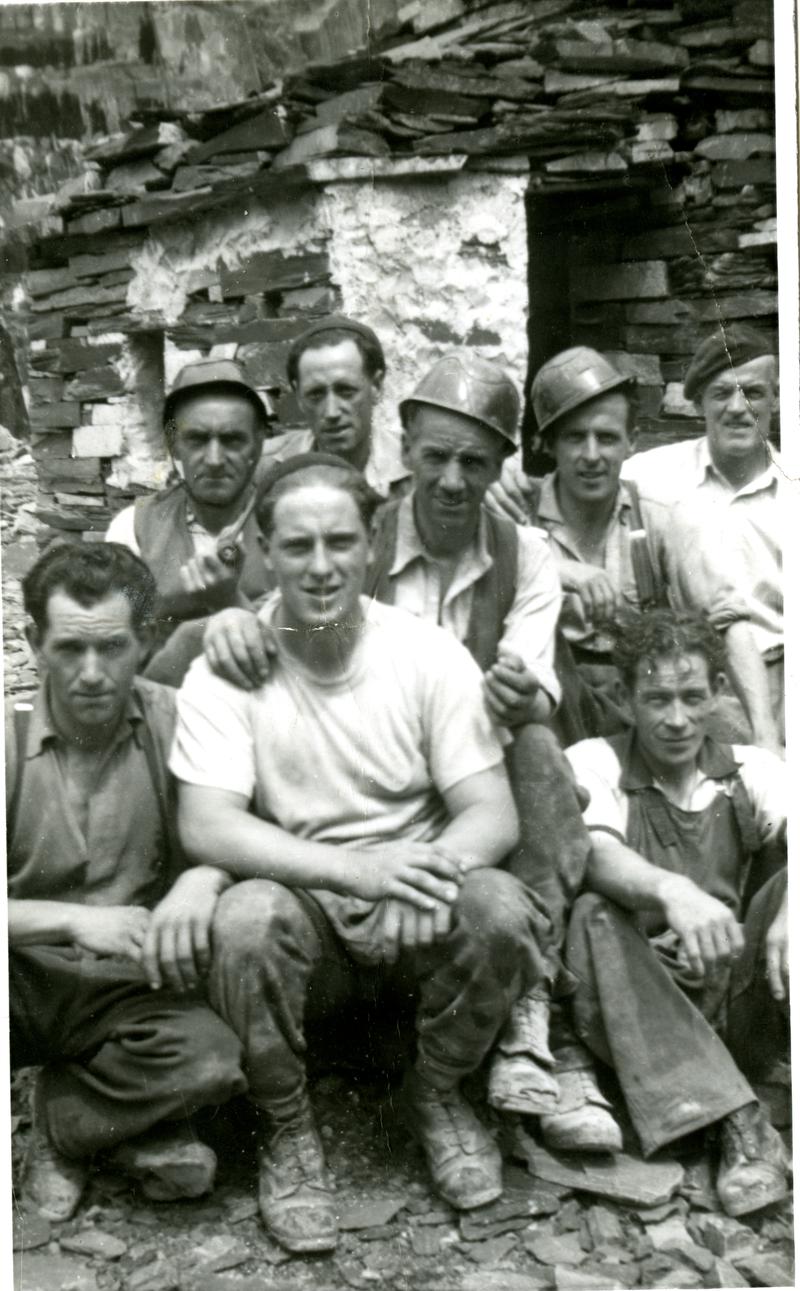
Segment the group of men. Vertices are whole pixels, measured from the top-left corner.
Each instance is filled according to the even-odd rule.
[[[319,319],[293,345],[286,372],[309,429],[272,436],[271,413],[239,364],[214,359],[183,368],[165,402],[163,430],[178,471],[174,486],[118,514],[103,543],[49,548],[23,581],[30,639],[43,674],[40,690],[7,718],[12,1061],[40,1065],[25,1186],[51,1219],[73,1214],[96,1155],[136,1175],[151,1198],[199,1194],[213,1185],[215,1158],[186,1123],[194,1111],[246,1093],[257,1121],[260,1212],[268,1232],[290,1252],[328,1251],[337,1245],[336,1199],[313,1114],[306,1075],[308,1036],[359,997],[408,1028],[413,1041],[402,1097],[437,1191],[458,1210],[488,1205],[502,1194],[502,1160],[493,1134],[460,1089],[465,1076],[485,1067],[487,1101],[498,1113],[534,1117],[544,1143],[564,1151],[619,1152],[624,1136],[601,1084],[611,1072],[645,1156],[700,1129],[716,1138],[718,1198],[731,1216],[758,1209],[786,1195],[788,1160],[752,1088],[788,1059],[788,964],[779,463],[768,438],[777,396],[776,359],[761,334],[735,325],[712,334],[688,366],[685,391],[705,416],[706,437],[635,454],[635,384],[599,353],[581,346],[552,357],[535,376],[530,398],[553,472],[533,481],[518,464],[520,395],[502,366],[463,348],[441,357],[400,405],[396,467],[379,466],[371,431],[386,365],[376,333],[350,318]]]

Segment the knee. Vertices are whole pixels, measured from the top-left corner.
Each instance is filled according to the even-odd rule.
[[[458,899],[456,912],[459,923],[470,931],[474,937],[495,946],[512,946],[531,932],[534,913],[533,905],[523,885],[506,871],[492,868],[481,868],[469,872],[464,879]]]
[[[216,907],[213,926],[213,940],[216,953],[244,958],[254,955],[260,956],[281,937],[299,933],[307,923],[307,917],[296,895],[283,885],[268,880],[248,880],[235,884],[222,895]]]

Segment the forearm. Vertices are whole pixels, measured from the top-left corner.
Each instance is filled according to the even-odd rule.
[[[202,591],[187,591],[179,585],[160,590],[156,598],[154,616],[156,620],[187,620],[211,615],[232,606],[249,609],[250,605],[246,598],[239,599],[238,589],[235,585],[228,589],[209,589]]]
[[[77,918],[83,907],[74,903],[44,900],[10,899],[8,903],[8,938],[10,946],[73,944],[76,939]]]
[[[678,877],[652,864],[617,837],[602,830],[591,830],[592,845],[587,864],[585,884],[588,889],[606,897],[622,907],[631,911],[656,912],[663,915],[665,889],[671,879]]]
[[[516,809],[509,794],[508,805],[494,816],[483,803],[468,807],[450,822],[436,841],[458,857],[464,871],[496,866],[519,842],[519,824]]]
[[[245,811],[223,807],[207,813],[188,808],[182,798],[179,808],[178,819],[180,837],[187,855],[194,864],[214,867],[238,879],[267,879],[292,887],[327,890],[357,896],[351,877],[354,863],[352,855],[343,847],[317,843],[294,836],[277,826]]]
[[[733,688],[743,707],[751,725],[754,743],[774,749],[779,745],[777,729],[772,711],[767,673],[749,623],[743,619],[732,624],[725,633],[725,643],[728,674]]]

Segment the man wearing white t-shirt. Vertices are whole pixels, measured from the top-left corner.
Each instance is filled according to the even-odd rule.
[[[264,1117],[259,1184],[260,1212],[271,1235],[292,1252],[330,1250],[338,1241],[334,1203],[306,1089],[304,1013],[335,1014],[365,973],[374,977],[395,962],[417,985],[417,1058],[405,1092],[435,1185],[460,1210],[487,1204],[502,1193],[500,1152],[459,1092],[459,1081],[481,1063],[516,998],[545,977],[541,946],[549,919],[520,883],[496,867],[517,841],[518,826],[499,741],[483,702],[480,672],[466,650],[447,633],[392,607],[372,603],[360,594],[370,553],[368,533],[374,497],[357,471],[327,455],[310,454],[286,463],[256,506],[266,557],[279,589],[262,611],[274,629],[278,654],[267,681],[253,692],[242,691],[212,674],[204,660],[195,662],[178,697],[179,721],[171,766],[181,785],[179,821],[183,842],[193,860],[219,866],[239,880],[217,905],[210,990],[214,1005],[244,1041],[251,1098]]]
[[[635,727],[627,734],[579,742],[566,752],[591,801],[583,814],[593,838],[585,891],[574,904],[567,935],[566,964],[574,979],[573,1014],[577,1033],[598,1058],[613,1066],[646,1156],[699,1129],[713,1126],[719,1149],[717,1189],[724,1210],[734,1216],[752,1212],[786,1195],[786,1170],[781,1140],[766,1119],[748,1080],[767,1080],[788,1057],[788,917],[785,840],[787,798],[786,765],[774,753],[752,746],[720,744],[708,736],[724,656],[718,636],[705,621],[658,609],[629,624],[614,653],[628,689]]]

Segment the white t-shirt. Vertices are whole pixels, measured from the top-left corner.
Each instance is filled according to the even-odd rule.
[[[282,650],[265,685],[249,693],[213,676],[204,659],[195,660],[177,697],[178,723],[170,764],[175,777],[186,783],[235,792],[253,800],[256,813],[303,839],[364,848],[399,837],[428,842],[437,837],[449,819],[441,795],[464,779],[502,763],[502,748],[483,701],[481,673],[467,650],[442,628],[418,620],[402,610],[362,598],[366,627],[346,674],[327,683],[309,675],[295,659]],[[270,619],[278,600],[278,593],[261,610],[260,617]]]

